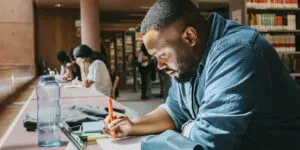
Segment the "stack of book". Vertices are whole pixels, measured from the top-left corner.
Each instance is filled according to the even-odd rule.
[[[251,13],[248,15],[248,25],[260,31],[266,31],[273,30],[271,31],[282,30],[287,30],[291,31],[292,30],[296,30],[296,15],[292,14],[275,14],[265,13],[261,14]]]
[[[267,34],[263,36],[273,45],[273,46],[276,50],[276,51],[280,53],[284,53],[295,52],[296,51],[295,40],[295,35],[271,35]]]
[[[117,35],[116,41],[117,51],[117,58],[116,62],[117,64],[117,68],[119,72],[123,72],[123,39],[124,38],[120,37],[120,35]]]
[[[267,8],[298,8],[298,2],[299,4],[298,0],[247,0],[247,8],[264,8],[262,9]]]
[[[115,43],[114,42],[110,42],[110,63],[111,71],[115,71]]]
[[[125,57],[126,69],[127,71],[131,71],[132,70],[133,56],[133,38],[132,36],[134,35],[129,34],[127,35],[125,35],[125,55],[126,59]]]

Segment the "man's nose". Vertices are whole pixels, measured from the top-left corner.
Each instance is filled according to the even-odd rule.
[[[157,60],[157,67],[159,70],[163,70],[163,69],[167,68],[167,65],[162,61],[158,59]]]

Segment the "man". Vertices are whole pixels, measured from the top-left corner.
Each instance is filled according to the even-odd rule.
[[[191,141],[198,143],[204,149],[220,149],[224,150],[239,149],[260,149],[267,150],[300,149],[300,90],[298,85],[290,76],[288,72],[281,63],[277,54],[274,49],[256,30],[225,19],[214,13],[206,20],[201,16],[193,4],[187,0],[158,0],[151,8],[143,20],[141,28],[144,42],[150,54],[157,58],[158,68],[165,71],[173,77],[172,83],[166,103],[147,115],[131,120],[125,117],[119,117],[110,124],[106,123],[105,130],[111,133],[114,129],[118,136],[157,134],[169,130],[180,132]],[[163,146],[171,144],[159,139],[163,137],[158,135],[150,138],[157,138],[155,144]],[[187,145],[185,139],[181,140],[173,140],[174,145]],[[175,137],[169,136],[171,141]],[[167,149],[177,148],[169,146]]]

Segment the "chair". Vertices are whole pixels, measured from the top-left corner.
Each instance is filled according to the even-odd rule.
[[[116,76],[113,84],[112,91],[112,97],[115,101],[116,99],[116,89],[119,81],[119,77],[117,76]]]

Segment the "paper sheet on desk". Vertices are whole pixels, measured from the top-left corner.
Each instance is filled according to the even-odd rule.
[[[97,140],[97,144],[101,147],[102,150],[135,150],[141,150],[141,143],[142,139],[146,137],[147,136],[138,136],[136,137],[130,137],[114,140],[116,141],[112,141],[110,138],[100,139]]]
[[[69,142],[65,150],[77,150],[77,148],[70,142]]]
[[[84,86],[80,85],[64,85],[63,88],[82,88]]]

